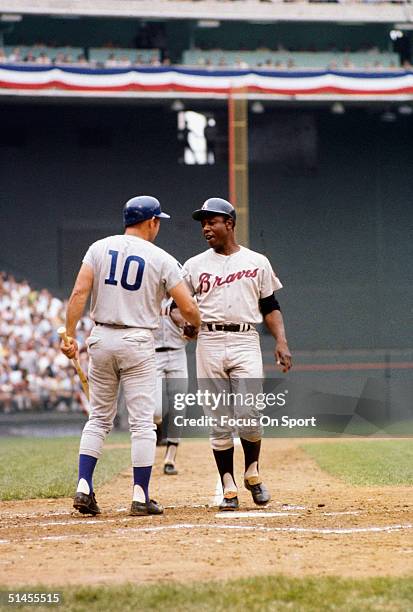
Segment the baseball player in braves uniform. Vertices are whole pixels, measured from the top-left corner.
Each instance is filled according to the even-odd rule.
[[[157,391],[155,417],[155,423],[161,423],[163,418],[167,434],[167,446],[164,461],[164,473],[168,475],[174,475],[178,473],[175,464],[177,448],[180,440],[180,435],[174,423],[173,403],[172,399],[176,393],[186,393],[188,373],[186,351],[186,341],[183,336],[182,328],[185,321],[179,319],[179,313],[175,307],[171,312],[171,305],[175,306],[172,299],[165,299],[161,303],[161,314],[159,326],[154,333],[157,382]]]
[[[192,215],[194,219],[201,222],[204,236],[210,249],[188,260],[183,267],[187,272],[186,281],[197,300],[201,315],[202,325],[198,336],[196,356],[197,364],[197,375],[200,386],[208,379],[208,389],[236,393],[241,390],[258,392],[262,387],[263,369],[259,338],[255,326],[263,321],[276,341],[275,352],[276,363],[286,372],[292,365],[291,355],[287,344],[282,316],[274,292],[282,287],[266,257],[236,243],[234,232],[236,217],[235,208],[228,202],[220,198],[210,198]],[[259,474],[259,460],[262,432],[259,422],[260,413],[253,407],[221,406],[214,412],[209,405],[203,404],[206,416],[215,417],[229,413],[234,417],[242,416],[240,424],[235,428],[221,419],[211,429],[211,444],[223,487],[223,498],[219,510],[235,510],[239,506],[233,466],[233,434],[239,434],[245,457],[244,485],[251,492],[254,502],[260,506],[270,501],[270,495]]]
[[[69,348],[62,341],[61,350],[70,360],[77,355],[76,327],[91,292],[91,317],[96,323],[87,341],[89,357],[90,415],[82,434],[80,445],[78,485],[73,505],[81,514],[100,514],[93,490],[92,478],[96,463],[101,454],[105,438],[112,428],[116,410],[116,398],[121,381],[128,411],[131,436],[131,455],[133,470],[133,497],[130,514],[134,515],[161,514],[164,508],[149,497],[149,482],[154,459],[156,439],[153,420],[155,408],[156,376],[153,331],[158,326],[161,301],[167,293],[174,299],[183,316],[197,326],[201,325],[198,309],[185,284],[181,267],[173,257],[152,243],[158,234],[161,218],[170,218],[161,209],[159,201],[151,196],[137,196],[128,201],[123,210],[125,233],[108,237],[92,244],[85,255],[67,308],[66,319],[67,334],[71,337]]]

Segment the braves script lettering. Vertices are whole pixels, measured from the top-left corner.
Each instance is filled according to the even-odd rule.
[[[211,273],[204,272],[199,275],[199,286],[198,291],[200,294],[209,292],[210,288],[218,287],[222,286],[226,284],[230,284],[244,277],[247,278],[253,278],[257,277],[258,272],[259,268],[256,268],[252,270],[244,270],[234,273],[229,274],[226,278],[218,276],[213,277]]]

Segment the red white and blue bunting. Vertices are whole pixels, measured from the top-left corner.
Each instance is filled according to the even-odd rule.
[[[368,95],[392,95],[413,93],[413,72],[399,71],[367,73],[363,72],[334,72],[296,71],[292,72],[256,70],[220,70],[152,67],[100,69],[91,69],[83,67],[66,67],[28,66],[22,65],[0,65],[0,89],[27,90],[54,90],[86,92],[180,92],[207,94],[227,94],[238,88],[246,89],[248,93],[289,95],[314,94]]]

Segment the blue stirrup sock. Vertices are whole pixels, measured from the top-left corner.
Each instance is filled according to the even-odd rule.
[[[98,459],[89,455],[81,454],[79,456],[78,490],[87,494],[87,488],[84,481],[86,481],[89,488],[89,494],[93,493],[93,483],[92,479],[94,470]]]
[[[142,490],[145,497],[145,502],[148,503],[149,501],[149,484],[152,470],[152,466],[148,466],[146,467],[133,467],[134,492],[134,499],[135,497],[135,490],[136,492],[135,486],[138,485]],[[136,501],[140,501],[138,498]]]

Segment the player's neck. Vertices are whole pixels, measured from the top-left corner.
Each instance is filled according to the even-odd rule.
[[[241,247],[234,241],[236,240],[232,240],[227,243],[221,246],[214,249],[217,254],[229,256],[239,251]]]
[[[139,228],[135,227],[131,226],[133,227],[127,227],[125,230],[125,235],[129,235],[137,237],[148,241],[152,241],[150,237],[150,232],[144,228]]]

